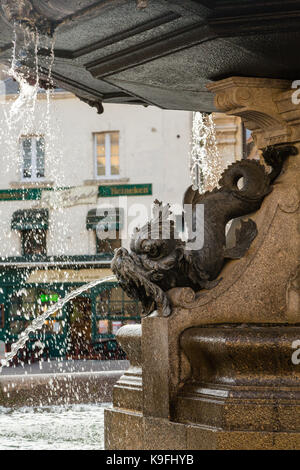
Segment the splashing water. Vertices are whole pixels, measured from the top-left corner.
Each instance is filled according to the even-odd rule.
[[[217,145],[215,127],[212,114],[209,115],[205,113],[193,112],[192,141],[190,170],[193,189],[203,193],[208,190],[211,190],[217,186],[223,169],[220,155],[219,154]]]
[[[25,407],[14,409],[0,407],[0,418],[2,426],[5,431],[1,433],[0,442],[0,450],[99,450],[104,449],[104,409],[112,405],[108,403],[104,404],[76,405],[60,405],[33,407]]]
[[[2,152],[2,159],[6,161],[3,166],[7,172],[17,169],[18,173],[22,174],[23,159],[19,143],[22,136],[43,136],[45,141],[45,150],[51,171],[55,176],[60,176],[59,165],[61,158],[60,146],[58,142],[60,135],[60,126],[51,113],[51,94],[55,88],[52,77],[52,70],[55,58],[54,53],[55,37],[40,36],[38,32],[27,29],[22,25],[15,23],[11,63],[6,75],[18,83],[19,90],[17,99],[13,100],[6,96],[2,107],[3,119],[1,119],[0,140]],[[40,87],[41,82],[45,88],[47,106],[46,112],[42,112],[42,100],[39,105],[38,95],[42,95]],[[38,53],[42,49],[42,58]],[[53,174],[49,174],[48,178],[53,178]]]
[[[32,322],[21,334],[18,340],[11,346],[11,350],[1,362],[0,373],[4,366],[9,366],[9,364],[20,350],[25,347],[31,333],[34,333],[41,329],[48,318],[62,308],[65,304],[79,295],[84,292],[94,287],[103,283],[109,282],[116,281],[116,277],[114,275],[110,276],[107,276],[103,278],[92,281],[72,291],[64,297],[50,307],[47,311],[35,318]]]

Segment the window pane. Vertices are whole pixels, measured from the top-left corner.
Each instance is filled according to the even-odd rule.
[[[97,323],[98,329],[98,333],[101,334],[107,334],[109,331],[109,324],[108,320],[99,320]]]
[[[41,137],[36,139],[36,177],[39,178],[44,177],[45,175],[45,142],[43,137]]]
[[[95,134],[96,150],[96,156],[97,162],[96,175],[99,176],[105,176],[106,171],[106,167],[105,162],[106,164],[105,157],[105,133],[97,133],[99,134]]]
[[[99,157],[99,155],[101,156],[105,156],[105,145],[104,143],[100,145],[99,143],[97,146],[97,153]]]
[[[98,133],[97,135],[96,133],[97,144],[100,145],[105,145],[105,133]]]
[[[111,175],[119,175],[119,132],[115,132],[110,134],[111,144],[111,153],[110,157],[111,165]]]
[[[27,137],[22,139],[23,163],[23,178],[27,178],[31,179],[40,178],[45,176],[45,142],[43,137]]]
[[[123,305],[121,301],[119,302],[115,302],[111,301],[109,305],[109,313],[114,316],[118,315],[122,315],[123,309]]]
[[[31,178],[32,174],[32,150],[31,139],[27,138],[29,139],[22,139],[23,161],[23,178]]]
[[[114,302],[118,301],[122,301],[123,299],[123,290],[119,287],[115,287],[111,289],[111,295],[110,300]]]
[[[122,322],[120,321],[112,321],[112,334],[115,335],[116,335],[117,331],[122,327]]]
[[[98,156],[97,159],[97,176],[104,176],[105,174],[105,156],[103,157]]]

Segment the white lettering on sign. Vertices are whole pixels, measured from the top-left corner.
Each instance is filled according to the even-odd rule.
[[[88,188],[84,186],[77,187],[71,188],[54,191],[42,191],[41,202],[40,200],[41,205],[49,207],[54,209],[64,207],[70,207],[75,205],[84,204],[96,204],[98,195],[98,186],[89,186]]]

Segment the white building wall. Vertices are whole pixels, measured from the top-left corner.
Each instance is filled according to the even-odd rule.
[[[61,96],[57,95],[51,110],[52,115],[51,124],[52,132],[46,153],[46,182],[60,187],[71,186],[83,186],[88,189],[91,184],[132,184],[151,183],[153,191],[152,196],[129,196],[127,200],[129,209],[135,203],[144,204],[149,216],[153,200],[157,198],[166,202],[181,204],[183,193],[190,183],[189,174],[189,157],[191,122],[191,112],[167,111],[152,107],[145,108],[140,106],[109,104],[104,104],[104,114],[98,115],[96,111],[70,94],[63,93]],[[47,255],[90,255],[95,253],[95,232],[86,230],[86,217],[89,210],[96,207],[97,203],[80,205],[49,211],[49,229],[47,235]],[[120,179],[108,182],[102,179],[95,181],[93,142],[93,132],[116,130],[120,132]],[[40,201],[2,201],[0,205],[0,257],[21,255],[21,245],[19,233],[12,232],[10,227],[13,212],[19,209],[34,208],[40,206]],[[16,142],[15,153],[16,162],[8,163],[4,154],[0,155],[4,169],[0,181],[0,189],[7,189],[27,187],[32,185],[20,181],[20,160],[18,156],[18,146]],[[46,99],[38,99],[36,124],[37,131],[42,128],[46,129]],[[118,197],[104,198],[97,201],[106,205],[118,206]],[[3,109],[0,109],[0,120],[4,119]],[[124,245],[128,247],[128,240],[124,240]],[[126,238],[123,230],[122,237]]]

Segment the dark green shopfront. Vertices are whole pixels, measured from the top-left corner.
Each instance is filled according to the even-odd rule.
[[[25,350],[19,353],[18,361],[34,361],[42,357],[46,360],[55,358],[92,359],[121,359],[125,358],[124,352],[119,348],[115,339],[116,332],[123,324],[140,323],[140,307],[138,303],[128,298],[121,288],[114,283],[110,282],[102,284],[82,293],[63,307],[62,311],[57,311],[45,324],[42,330],[35,334],[32,334]],[[0,313],[1,317],[0,340],[5,343],[5,350],[9,351],[12,344],[36,316],[42,313],[54,303],[65,296],[71,291],[83,285],[87,281],[103,277],[109,273],[109,262],[105,262],[101,256],[93,256],[61,258],[45,257],[39,260],[17,259],[6,259],[6,263],[0,263]]]
[[[34,201],[41,200],[44,190],[48,194],[52,193],[53,188],[32,188],[30,189],[14,189],[0,190],[0,201],[6,204],[12,201],[20,201],[20,207],[12,215],[10,230],[20,231],[22,243],[22,256],[14,257],[5,257],[0,260],[0,337],[1,353],[10,350],[12,344],[36,316],[44,312],[59,299],[63,298],[71,291],[91,281],[111,274],[110,265],[113,249],[122,246],[118,231],[122,228],[123,214],[118,208],[110,214],[111,208],[99,215],[96,208],[88,210],[86,216],[86,230],[115,230],[118,235],[109,244],[96,237],[96,251],[95,255],[77,256],[48,256],[46,243],[49,220],[49,210],[45,208],[34,209],[22,208],[22,201]],[[38,359],[40,355],[44,358],[85,358],[116,359],[124,357],[124,352],[119,348],[115,339],[116,332],[123,324],[140,323],[140,305],[126,296],[120,287],[113,283],[105,283],[84,292],[67,304],[47,321],[41,331],[32,335],[24,351],[19,354],[19,360],[24,361]],[[152,184],[137,184],[135,185],[111,185],[98,187],[98,198],[152,195]],[[60,192],[73,190],[71,188],[59,188]]]

